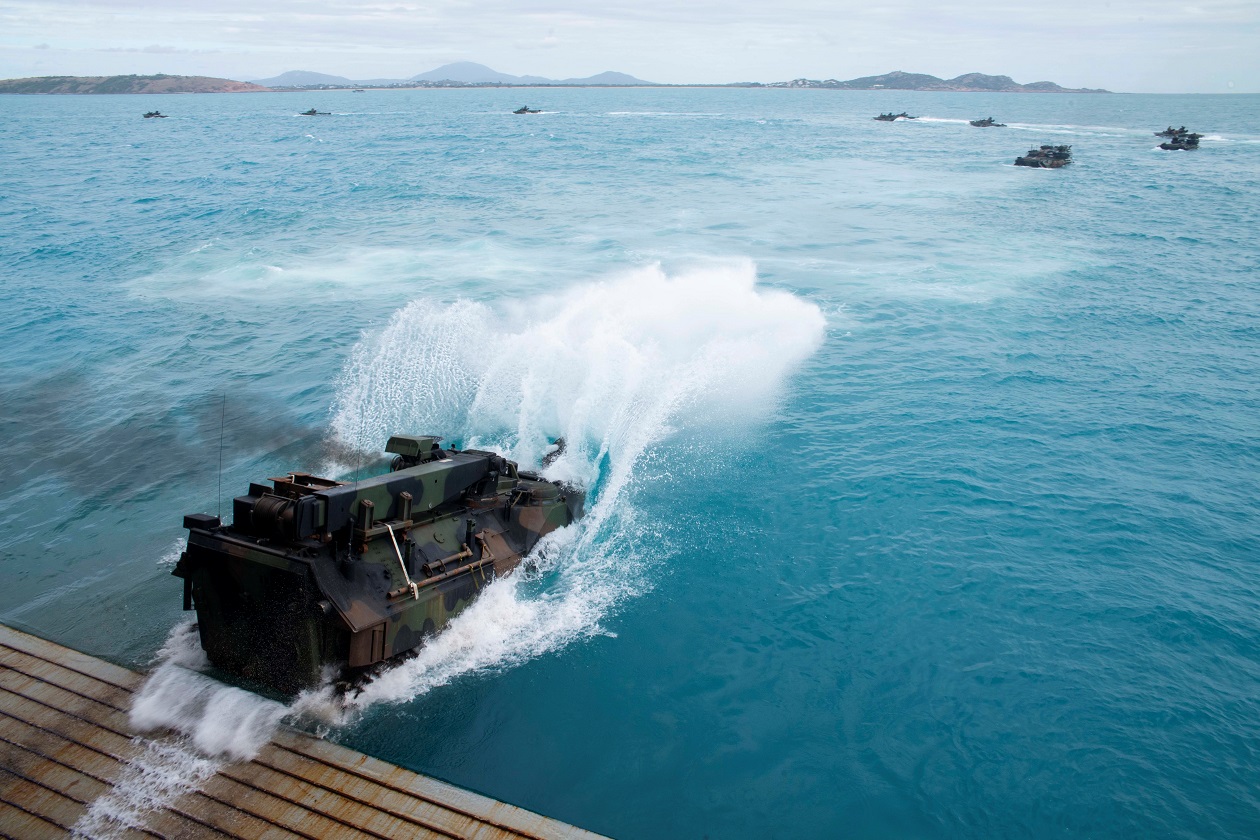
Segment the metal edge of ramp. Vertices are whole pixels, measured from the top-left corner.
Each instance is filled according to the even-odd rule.
[[[564,840],[598,840],[601,836],[388,763],[292,729],[281,728],[253,761],[221,764],[207,777],[151,809],[110,824],[109,838],[382,838],[436,838]],[[137,734],[127,720],[131,697],[145,678],[136,672],[0,624],[0,836],[19,838],[65,837],[83,828],[95,801],[145,782],[145,752],[174,741],[167,736]]]

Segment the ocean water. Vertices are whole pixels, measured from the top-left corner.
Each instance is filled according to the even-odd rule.
[[[410,91],[144,97],[0,97],[0,620],[132,666],[163,662],[133,718],[186,732],[184,740],[155,741],[135,773],[155,783],[128,801],[98,802],[86,831],[102,834],[200,781],[283,718],[397,763],[618,838],[1254,837],[1260,835],[1260,165],[1260,96],[1057,96],[719,89]],[[280,707],[199,676],[173,567],[185,512],[212,511],[249,483],[294,467],[351,473],[394,432],[434,433],[536,462],[549,436],[565,434],[572,448],[555,472],[590,488],[590,514],[519,575],[502,580],[416,659],[388,673],[347,706]],[[1072,143],[1076,162],[1060,172],[1013,168],[1013,158],[1039,143]],[[1151,132],[1173,123],[1206,135],[1197,153],[1161,152]],[[870,119],[889,108],[923,116],[887,125]],[[965,121],[991,114],[1010,127],[978,131]]]

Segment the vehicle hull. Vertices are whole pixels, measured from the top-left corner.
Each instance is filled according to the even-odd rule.
[[[580,518],[585,497],[579,490],[545,480],[492,453],[460,453],[452,450],[433,460],[350,486],[297,473],[276,481],[275,489],[253,484],[249,495],[236,499],[236,521],[228,526],[205,514],[185,517],[189,540],[173,574],[184,579],[184,608],[195,610],[200,641],[212,664],[247,685],[289,696],[331,678],[354,677],[386,661],[409,654],[461,613],[492,580],[515,569],[543,536]]]

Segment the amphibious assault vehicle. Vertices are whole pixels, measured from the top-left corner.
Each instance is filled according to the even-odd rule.
[[[441,449],[437,436],[391,436],[385,450],[395,456],[387,473],[352,482],[336,481],[297,471],[250,487],[247,494],[234,499],[231,525],[205,513],[184,517],[189,541],[173,573],[184,580],[183,609],[196,611],[201,644],[215,667],[239,679],[287,696],[320,683],[328,667],[351,679],[381,662],[410,653],[444,626],[494,578],[513,569],[544,535],[574,522],[583,515],[584,492],[544,478],[491,451]]]
[[[1071,145],[1043,145],[1038,148],[1030,150],[1025,156],[1020,156],[1016,160],[1014,165],[1037,168],[1059,168],[1071,164]]]
[[[1170,128],[1164,132],[1157,132],[1155,136],[1163,136],[1169,138],[1164,142],[1159,143],[1159,148],[1166,150],[1191,150],[1199,148],[1199,141],[1203,135],[1187,131],[1184,127],[1177,129]]]
[[[913,120],[918,118],[911,115],[904,111],[898,114],[894,114],[890,112],[881,114],[873,118],[875,121],[894,121],[898,119],[902,119]]]

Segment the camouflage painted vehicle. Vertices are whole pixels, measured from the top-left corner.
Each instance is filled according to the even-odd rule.
[[[327,666],[349,679],[384,661],[411,652],[448,623],[490,580],[515,568],[543,535],[574,522],[583,514],[584,492],[517,468],[517,464],[489,451],[440,449],[437,437],[393,436],[385,449],[395,455],[388,473],[349,483],[298,472],[271,479],[271,486],[251,483],[248,494],[235,498],[231,525],[204,513],[184,517],[189,540],[173,574],[184,579],[184,610],[196,609],[201,644],[213,665],[239,679],[288,696],[322,681]]]
[[[1070,145],[1043,145],[1038,148],[1030,150],[1027,155],[1018,157],[1015,162],[1015,166],[1038,168],[1060,168],[1072,162]]]
[[[1187,131],[1184,127],[1177,129],[1170,129],[1171,133],[1163,132],[1157,133],[1157,136],[1167,136],[1169,139],[1159,144],[1159,148],[1166,150],[1193,150],[1199,148],[1199,142],[1203,135]]]

